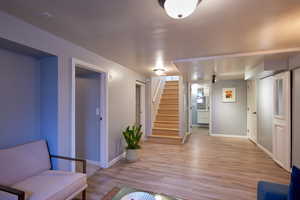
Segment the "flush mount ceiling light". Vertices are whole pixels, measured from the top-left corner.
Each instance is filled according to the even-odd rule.
[[[171,17],[177,19],[182,19],[190,15],[194,12],[201,0],[158,0],[160,5],[164,8],[167,14]]]
[[[161,76],[165,74],[166,70],[167,69],[161,68],[155,68],[154,70],[153,68],[153,73],[154,71],[156,75]]]

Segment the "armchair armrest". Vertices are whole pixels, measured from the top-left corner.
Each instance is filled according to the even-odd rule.
[[[55,155],[50,155],[50,158],[54,158],[66,160],[78,162],[81,162],[83,167],[83,173],[86,174],[86,160],[82,159],[68,157]]]
[[[6,186],[0,185],[0,191],[4,191],[4,192],[12,194],[18,196],[18,200],[25,200],[25,192],[20,190],[17,190],[17,189]]]

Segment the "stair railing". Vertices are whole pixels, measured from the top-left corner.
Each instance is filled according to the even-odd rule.
[[[165,83],[165,80],[164,79],[160,79],[154,91],[154,94],[152,100],[152,122],[154,122],[155,118],[156,117],[160,102],[161,96],[162,95]]]
[[[159,93],[159,91],[161,87],[163,81],[164,80],[160,79],[155,90],[154,95],[152,101],[153,102],[155,102]]]

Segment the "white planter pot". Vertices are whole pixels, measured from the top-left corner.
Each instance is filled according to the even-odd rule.
[[[132,162],[134,162],[138,160],[139,158],[139,150],[137,149],[127,149],[126,157],[127,161]]]

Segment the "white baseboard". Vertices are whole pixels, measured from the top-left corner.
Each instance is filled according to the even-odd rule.
[[[126,152],[124,152],[109,162],[109,166],[107,167],[111,167],[112,166],[119,161],[124,158],[125,158],[126,154]]]
[[[190,132],[186,132],[183,138],[182,143],[183,144],[185,144],[186,141],[191,134]]]
[[[284,165],[280,162],[276,160],[271,152],[258,143],[256,143],[259,148],[263,151],[277,164],[282,168],[289,172],[291,172],[291,170],[289,167],[288,169],[284,167]]]
[[[250,137],[247,138],[256,145],[258,144],[257,141],[256,141]]]
[[[87,163],[94,165],[101,166],[101,165],[100,161],[97,161],[87,160]]]
[[[274,160],[273,158],[273,154],[268,150],[264,147],[258,143],[256,143],[259,148],[263,151]]]
[[[219,137],[224,137],[237,138],[248,139],[248,136],[233,135],[221,134],[209,134],[210,136]]]

